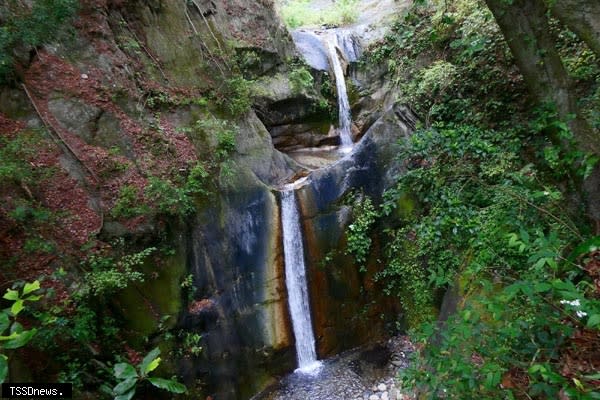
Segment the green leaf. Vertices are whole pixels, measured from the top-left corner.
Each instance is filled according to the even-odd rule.
[[[116,385],[113,389],[114,394],[117,395],[122,395],[131,390],[136,385],[137,381],[137,377],[133,378],[129,378],[123,381]]]
[[[535,284],[534,288],[535,292],[541,293],[539,292],[545,292],[551,289],[552,287],[552,285],[548,283],[544,282],[539,282]]]
[[[156,347],[147,354],[141,362],[138,367],[138,369],[142,375],[145,375],[145,372],[150,364],[154,362],[154,360],[158,357],[160,353],[160,348]]]
[[[16,334],[23,332],[24,330],[23,326],[18,321],[14,321],[10,327],[10,328],[9,332],[12,333],[18,333]]]
[[[26,283],[23,289],[23,296],[24,296],[36,290],[40,289],[40,282],[37,280],[33,281],[35,282],[30,283]]]
[[[159,378],[148,378],[148,381],[153,385],[161,389],[163,389],[173,393],[185,393],[187,389],[186,386],[176,381],[167,379]]]
[[[135,393],[135,386],[133,389],[126,393],[121,395],[115,396],[114,400],[128,400],[132,399]]]
[[[24,306],[24,300],[18,299],[20,300],[16,300],[11,307],[11,313],[15,316],[16,316],[23,310]]]
[[[22,347],[28,343],[33,337],[37,332],[36,328],[30,330],[21,332],[17,334],[15,338],[7,341],[3,344],[4,349],[14,349]]]
[[[20,334],[16,332],[12,332],[9,336],[0,336],[0,341],[6,341],[11,340],[15,338]]]
[[[3,355],[0,354],[0,384],[4,382],[8,374],[8,366],[7,357]]]
[[[9,317],[7,313],[5,312],[0,312],[0,334],[1,334],[9,327],[10,323]]]
[[[594,328],[600,325],[600,314],[594,314],[590,316],[587,323],[587,327],[592,328]]]
[[[144,375],[146,375],[150,372],[156,369],[160,363],[161,359],[160,357],[157,357],[147,365],[144,371],[142,371],[143,376]]]
[[[117,379],[122,380],[124,380],[138,377],[137,373],[135,369],[131,364],[127,363],[119,363],[114,365],[114,375]]]
[[[3,298],[7,300],[17,300],[19,299],[19,295],[18,291],[12,289],[8,289],[4,295]]]

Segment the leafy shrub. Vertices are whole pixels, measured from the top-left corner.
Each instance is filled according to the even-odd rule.
[[[216,103],[225,107],[233,117],[238,117],[244,114],[250,110],[252,104],[251,93],[251,81],[247,80],[241,76],[234,76],[233,78],[227,79],[218,91],[213,93],[216,98]]]
[[[185,393],[187,389],[183,384],[177,382],[176,380],[153,377],[149,377],[149,374],[155,370],[159,366],[161,361],[159,348],[155,348],[146,355],[139,364],[135,366],[125,362],[114,364],[114,376],[118,383],[112,390],[115,400],[131,400],[135,394],[137,385],[142,382],[146,381],[158,388],[177,394]]]
[[[148,211],[140,201],[138,190],[135,186],[129,185],[124,185],[119,192],[119,196],[115,204],[111,210],[111,215],[115,218],[132,218],[143,214]]]
[[[369,54],[369,62],[378,63],[386,62],[402,92],[401,100],[407,102],[428,125],[440,121],[476,125],[488,123],[507,123],[507,120],[518,121],[528,110],[520,100],[526,98],[526,91],[521,78],[514,76],[513,61],[510,51],[490,12],[482,2],[470,0],[461,0],[438,9],[430,2],[424,5],[415,4],[403,18],[397,22],[384,41],[374,46]]]
[[[202,164],[198,163],[191,170],[187,178],[185,190],[189,195],[206,195],[209,193],[208,186],[208,181],[210,174]]]
[[[214,151],[214,160],[217,164],[223,162],[235,150],[236,142],[236,137],[238,133],[238,128],[226,120],[210,117],[210,118],[196,121],[196,128],[207,135],[216,138],[216,145]]]
[[[354,204],[353,211],[353,222],[348,226],[347,233],[347,253],[353,255],[361,271],[366,271],[365,265],[371,247],[372,241],[369,235],[378,215],[372,201],[368,196],[363,198],[357,198]]]
[[[307,90],[311,88],[314,84],[314,80],[312,75],[309,70],[305,67],[297,67],[290,72],[289,76],[292,92],[297,94]]]
[[[145,196],[148,202],[161,213],[172,216],[184,216],[193,212],[194,208],[193,202],[184,188],[177,186],[170,181],[157,178],[158,177],[150,177],[144,191]]]
[[[78,293],[78,298],[85,298],[89,296],[98,297],[102,297],[123,289],[133,282],[144,282],[144,276],[142,272],[135,270],[142,266],[145,261],[156,249],[155,247],[148,247],[140,252],[123,256],[119,258],[94,254],[90,255],[84,264],[86,269],[89,269],[85,276],[84,283],[81,287]]]

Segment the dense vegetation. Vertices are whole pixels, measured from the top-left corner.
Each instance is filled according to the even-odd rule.
[[[380,233],[387,244],[385,267],[379,277],[402,301],[419,350],[402,378],[403,386],[421,398],[600,398],[600,335],[599,238],[586,214],[580,182],[589,177],[599,156],[582,151],[574,142],[572,129],[553,104],[540,102],[527,89],[501,32],[484,2],[473,0],[451,2],[418,2],[396,25],[393,32],[373,49],[368,62],[387,62],[404,100],[419,114],[423,124],[405,144],[400,156],[407,170],[387,194],[377,223],[385,227]],[[600,101],[600,69],[597,55],[555,19],[550,21],[557,49],[573,82],[586,122],[598,132]],[[460,297],[458,312],[441,325],[434,321],[441,294],[452,286]],[[350,243],[355,235],[349,231]]]

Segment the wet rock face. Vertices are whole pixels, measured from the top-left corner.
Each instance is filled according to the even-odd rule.
[[[334,146],[339,145],[339,137],[328,123],[318,123],[313,123],[295,124],[272,127],[270,131],[274,146],[281,151],[288,152],[309,147]]]
[[[362,51],[362,45],[359,38],[355,35],[351,29],[313,30],[298,29],[292,32],[292,37],[297,48],[306,63],[315,70],[326,71],[330,69],[327,50],[325,46],[324,41],[327,36],[335,36],[335,39],[331,38],[330,40],[335,40],[337,44],[338,50],[345,64],[358,61]]]
[[[329,71],[329,65],[328,54],[320,36],[309,30],[301,30],[292,31],[292,36],[296,47],[302,56],[304,60],[308,65],[317,70],[325,71]]]
[[[188,237],[189,259],[195,290],[181,319],[180,326],[188,332],[196,332],[202,335],[203,352],[199,358],[182,360],[181,371],[188,383],[200,378],[207,386],[205,391],[220,399],[243,399],[258,391],[269,381],[269,377],[292,369],[295,363],[292,338],[286,305],[286,296],[280,240],[279,210],[276,197],[265,187],[256,187],[243,192],[231,193],[221,199],[219,204],[199,216]]]
[[[350,257],[344,254],[346,228],[351,219],[351,209],[343,204],[344,197],[351,191],[361,192],[377,201],[393,181],[393,175],[401,172],[401,166],[395,159],[399,139],[406,137],[413,131],[416,120],[410,111],[400,105],[392,107],[374,123],[352,154],[332,165],[313,172],[309,183],[299,190],[298,195],[301,206],[307,247],[307,262],[312,310],[319,356],[324,357],[365,342],[385,332],[385,322],[378,317],[385,310],[389,316],[400,310],[395,302],[387,298],[373,280],[374,275],[378,268],[375,260],[369,260],[366,273],[361,273]],[[374,254],[379,244],[374,243]]]

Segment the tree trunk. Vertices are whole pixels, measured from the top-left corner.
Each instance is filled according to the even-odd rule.
[[[485,0],[488,6],[492,12],[508,44],[530,92],[541,103],[553,103],[556,107],[560,117],[566,121],[575,116],[569,123],[571,129],[580,148],[600,155],[600,145],[591,128],[580,114],[571,88],[570,80],[555,46],[555,41],[550,32],[547,17],[547,8],[543,0],[514,0],[510,5],[504,0]]]
[[[493,14],[508,44],[530,92],[541,103],[553,103],[562,119],[568,122],[580,149],[600,155],[600,135],[592,129],[580,113],[576,104],[576,97],[571,88],[570,80],[557,51],[548,24],[547,13],[548,9],[544,0],[513,0],[509,5],[507,0],[485,0]],[[600,8],[599,0],[553,0],[554,5],[552,11],[572,30],[591,46],[597,52],[594,46],[598,45],[598,27],[600,19],[597,13]],[[595,223],[596,229],[600,231],[600,165],[597,165],[592,174],[582,183],[582,191],[586,200],[586,210],[588,215]],[[585,15],[588,10],[590,15]]]
[[[600,58],[600,1],[594,0],[557,0],[550,2],[550,9],[553,15],[558,19],[588,45],[593,52]]]

